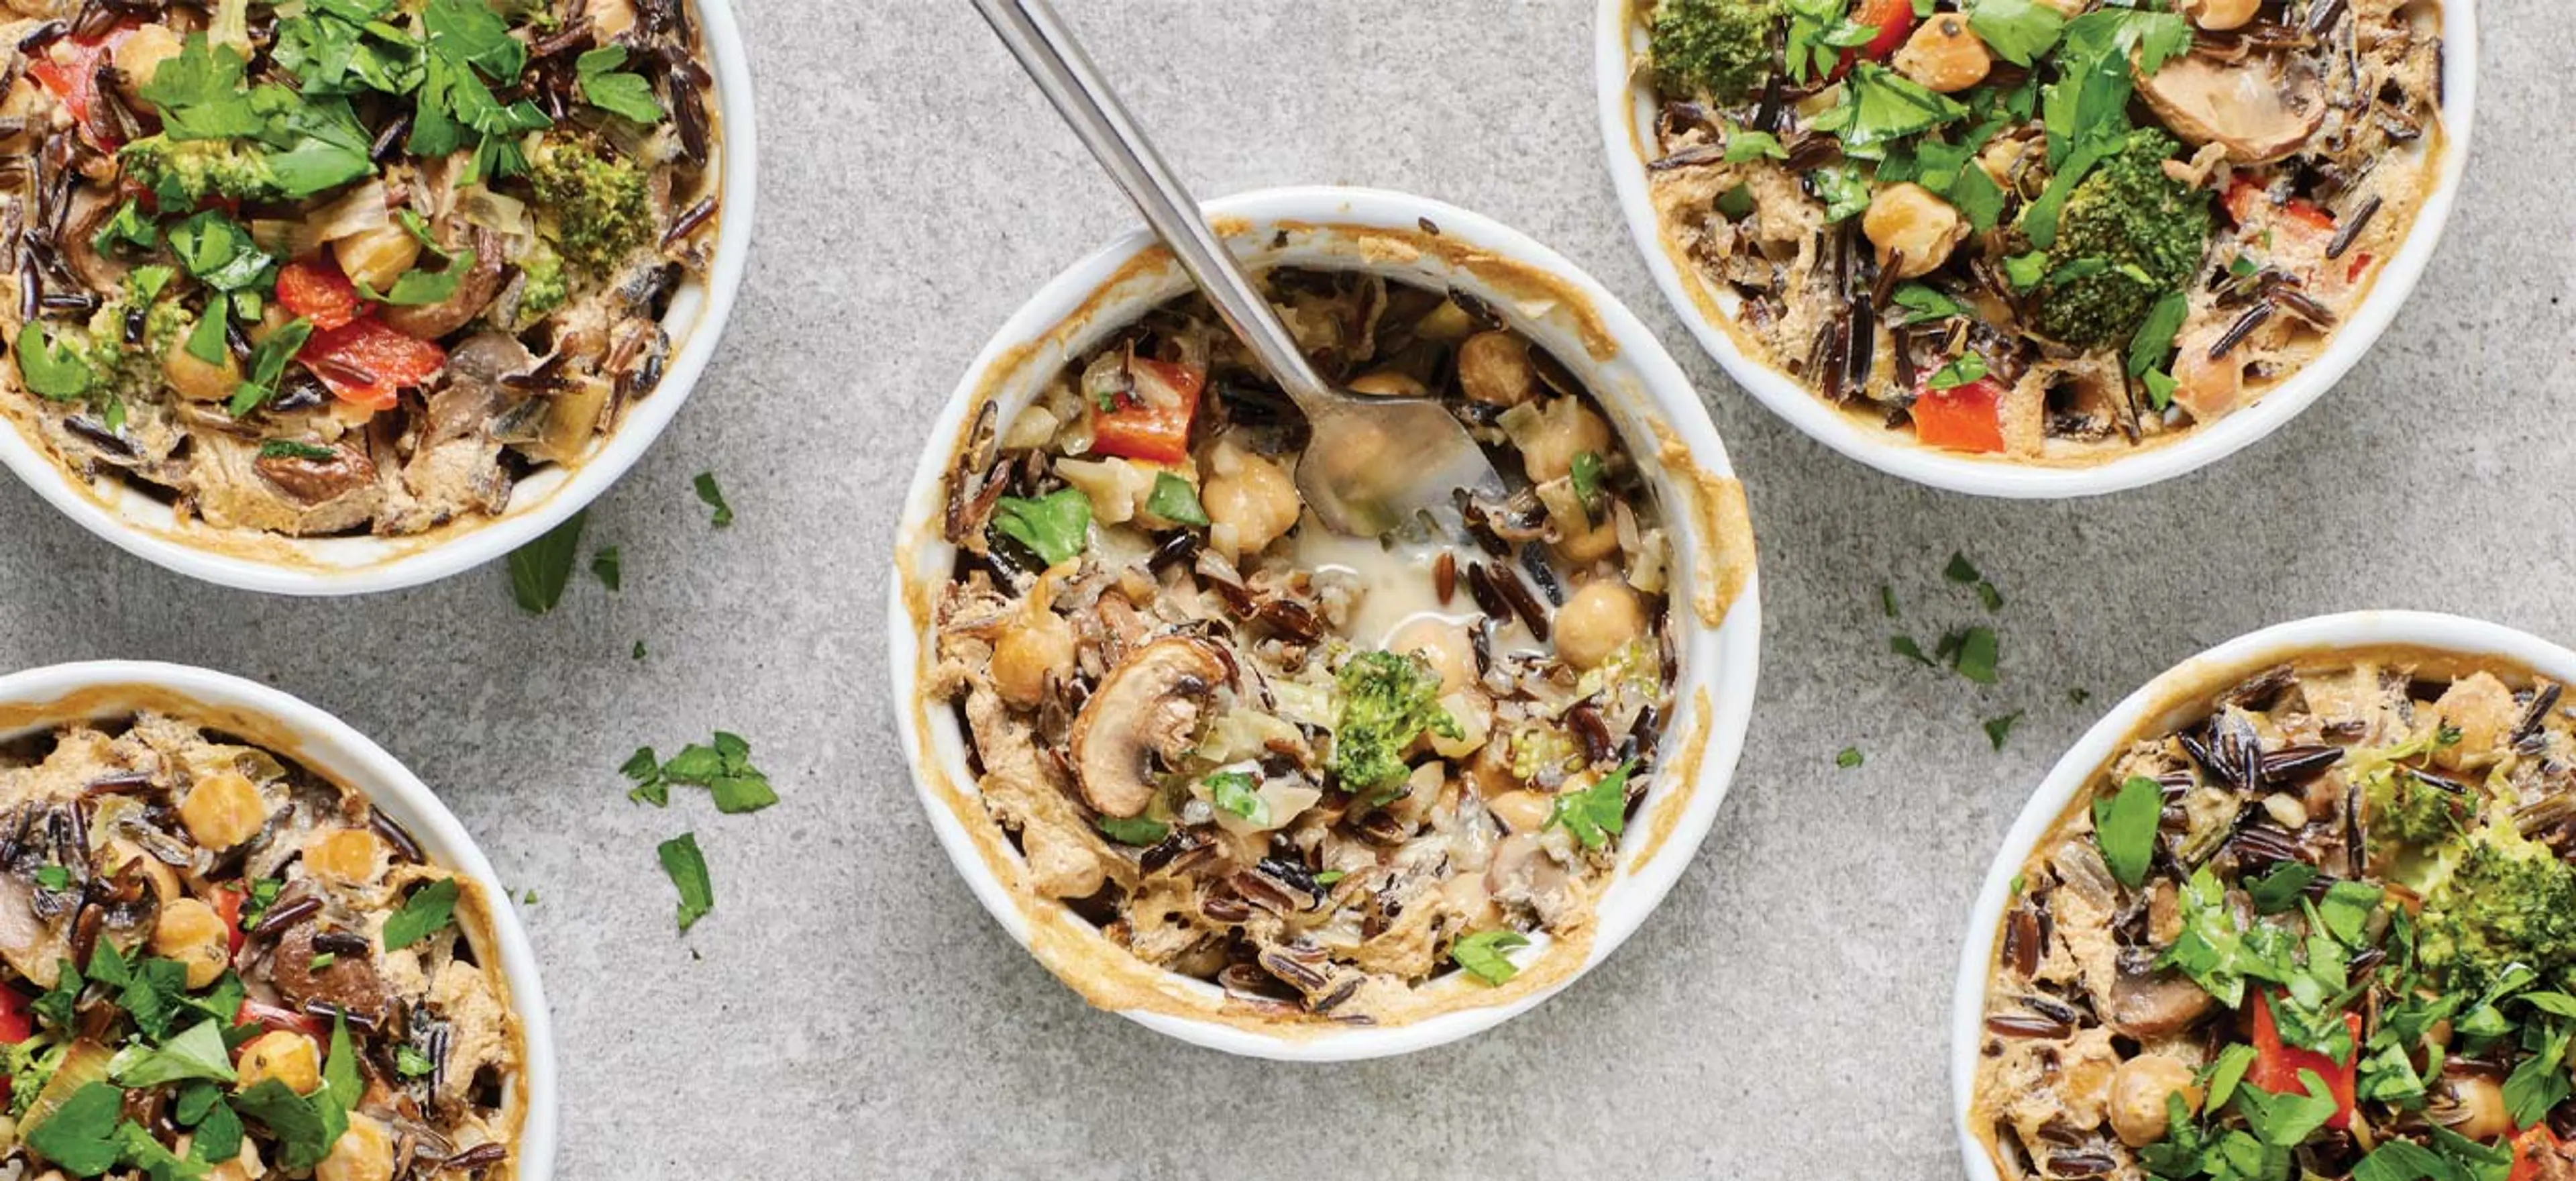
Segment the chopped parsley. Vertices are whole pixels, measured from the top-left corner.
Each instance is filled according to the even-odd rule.
[[[2163,805],[2163,787],[2154,779],[2134,776],[2127,779],[2117,793],[2097,796],[2092,803],[2096,842],[2106,864],[2116,879],[2133,890],[2143,883],[2152,859]]]
[[[1143,847],[1158,844],[1169,835],[1169,827],[1164,823],[1143,817],[1125,818],[1103,816],[1095,820],[1096,827],[1109,838],[1122,844]]]
[[[592,106],[639,124],[650,125],[662,119],[664,111],[656,99],[650,82],[640,74],[618,69],[626,63],[627,49],[612,43],[586,51],[576,59],[577,82],[584,101]]]
[[[703,472],[694,477],[693,484],[697,497],[712,510],[711,523],[716,528],[730,527],[734,520],[734,513],[725,498],[712,472]]]
[[[383,944],[388,951],[408,947],[450,924],[459,892],[457,880],[451,877],[437,880],[414,890],[395,913],[388,917],[382,929]]]
[[[1835,759],[1836,764],[1839,768],[1848,769],[1858,768],[1863,765],[1864,757],[1863,753],[1858,747],[1846,747],[1838,753]]]
[[[1558,793],[1553,799],[1546,827],[1564,826],[1587,849],[1603,849],[1609,838],[1623,834],[1627,804],[1627,785],[1636,760],[1630,759],[1586,788]]]
[[[1144,506],[1145,512],[1176,524],[1205,527],[1211,523],[1192,484],[1177,474],[1167,471],[1158,473]]]
[[[1257,789],[1253,776],[1247,772],[1233,771],[1210,775],[1201,782],[1208,788],[1212,805],[1257,827],[1268,827],[1271,818],[1267,803]]]
[[[1000,497],[992,517],[991,530],[1018,544],[1050,567],[1072,560],[1088,547],[1092,516],[1089,500],[1079,489],[1066,488],[1037,498]]]
[[[570,578],[587,516],[587,509],[577,512],[535,540],[510,553],[507,564],[514,600],[523,611],[536,616],[549,613],[558,605]]]
[[[590,568],[594,576],[608,591],[615,592],[622,590],[622,562],[620,550],[615,546],[605,546],[595,552]]]
[[[707,788],[720,814],[757,812],[777,803],[779,798],[766,775],[750,762],[751,745],[737,734],[717,730],[708,745],[689,744],[666,763],[657,762],[652,747],[639,748],[620,768],[621,774],[636,782],[628,794],[631,801],[667,806],[670,783]]]
[[[1520,970],[1505,953],[1528,945],[1529,940],[1519,933],[1506,930],[1486,930],[1465,935],[1452,942],[1450,957],[1463,970],[1490,985],[1501,985],[1514,978]]]
[[[2018,711],[1986,720],[1983,724],[1983,728],[1994,750],[1998,752],[2003,750],[2014,727],[2023,715],[2023,711]]]
[[[657,855],[663,869],[674,885],[679,896],[676,914],[679,929],[684,932],[713,909],[714,897],[707,867],[693,833],[685,833],[658,846]]]

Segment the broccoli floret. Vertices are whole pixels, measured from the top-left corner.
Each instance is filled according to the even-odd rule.
[[[152,191],[164,210],[194,209],[212,196],[247,201],[278,200],[283,194],[265,152],[234,140],[173,140],[157,134],[126,145],[118,154],[126,174]]]
[[[2362,779],[2369,811],[2369,834],[2375,848],[2397,842],[2418,849],[2432,849],[2461,832],[2467,804],[2456,795],[2390,767]]]
[[[518,325],[527,326],[563,305],[569,299],[570,285],[560,256],[541,241],[520,263],[524,279],[516,312]]]
[[[1371,796],[1373,802],[1384,802],[1409,773],[1403,753],[1426,729],[1454,739],[1462,735],[1456,721],[1438,703],[1440,683],[1437,673],[1417,657],[1376,651],[1359,654],[1345,663],[1336,676],[1341,698],[1330,766],[1344,791]]]
[[[2176,142],[2159,129],[2133,131],[2120,152],[2101,162],[2070,194],[2059,217],[2055,241],[2048,251],[2050,274],[2079,262],[2074,275],[2042,285],[2036,301],[2038,330],[2053,339],[2089,349],[2126,341],[2135,334],[2160,296],[2189,284],[2203,260],[2212,226],[2207,193],[2168,177],[2162,163],[2176,151]]]
[[[545,223],[549,226],[562,258],[589,275],[602,274],[648,241],[653,229],[645,170],[633,161],[607,159],[589,140],[549,137],[533,156],[530,175]]]
[[[2524,964],[2549,979],[2576,962],[2576,872],[2549,847],[2511,834],[2507,828],[2484,827],[2468,841],[2456,867],[2427,900],[2420,950],[2423,963],[2441,973],[2452,990],[2481,987],[2510,964]]]
[[[1746,101],[1763,85],[1773,69],[1772,34],[1779,17],[1776,0],[1660,0],[1649,19],[1650,54],[1662,85],[1669,90],[1702,93],[1723,104]]]

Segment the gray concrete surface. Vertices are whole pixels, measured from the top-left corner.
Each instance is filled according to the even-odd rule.
[[[1185,1047],[1085,1007],[1004,937],[952,874],[914,801],[887,711],[880,612],[893,516],[926,426],[973,352],[1037,283],[1130,224],[1130,215],[962,3],[763,0],[746,6],[767,152],[754,267],[717,364],[664,440],[593,512],[593,538],[624,550],[624,593],[581,579],[553,617],[521,616],[497,566],[415,592],[350,602],[285,602],[197,586],[107,548],[11,483],[0,498],[0,668],[109,656],[192,661],[283,685],[373,733],[445,794],[509,880],[540,893],[528,909],[562,1040],[567,1178],[1561,1176],[1828,1179],[1958,1177],[1943,1068],[1950,978],[1972,884],[2029,787],[2102,706],[2193,650],[2267,622],[2379,604],[2453,610],[2576,640],[2570,362],[2576,362],[2576,220],[2568,213],[2567,54],[2546,0],[2488,0],[2482,145],[2443,251],[2386,340],[2329,398],[2273,438],[2213,470],[2112,500],[2023,505],[1932,493],[1865,471],[1786,429],[1705,361],[1651,287],[1614,205],[1593,123],[1588,0],[1060,0],[1180,168],[1204,193],[1330,181],[1415,190],[1491,214],[1555,246],[1629,299],[1693,372],[1750,485],[1767,587],[1766,667],[1748,751],[1714,834],[1659,914],[1607,965],[1543,1008],[1470,1043],[1375,1065],[1286,1069]],[[630,807],[615,768],[638,743],[672,747],[717,727],[748,735],[786,802],[750,818]],[[1953,549],[1970,554],[2004,592],[2002,684],[1983,690],[1890,657],[1875,588],[1892,583],[1925,639],[1975,609],[1939,579]],[[686,828],[699,833],[720,892],[717,912],[682,939],[652,846]],[[688,484],[714,469],[741,520],[713,531]],[[1979,720],[2027,710],[2006,751],[1990,750]],[[1846,744],[1868,752],[1858,771],[1833,765]]]

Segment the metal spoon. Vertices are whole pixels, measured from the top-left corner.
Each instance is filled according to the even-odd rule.
[[[1459,488],[1500,497],[1504,485],[1482,450],[1458,420],[1435,399],[1360,397],[1331,387],[1315,371],[1271,306],[1212,232],[1193,201],[1046,0],[974,0],[975,6],[1044,93],[1139,210],[1218,312],[1310,422],[1312,436],[1295,473],[1300,493],[1325,526],[1342,533],[1370,537],[1392,531],[1422,510],[1448,511]]]

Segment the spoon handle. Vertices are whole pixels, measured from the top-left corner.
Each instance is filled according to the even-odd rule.
[[[1047,0],[973,0],[976,8],[1116,183],[1124,191],[1223,318],[1288,394],[1312,415],[1328,407],[1333,397],[1265,298],[1210,229],[1190,195],[1134,121]]]

